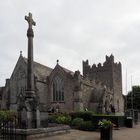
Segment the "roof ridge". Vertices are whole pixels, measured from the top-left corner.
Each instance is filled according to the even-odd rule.
[[[52,69],[52,68],[40,63],[35,61],[32,62],[35,63],[39,65],[47,68]],[[26,63],[27,63],[27,58],[25,57],[23,57]]]
[[[66,68],[59,65],[65,72],[69,73],[74,74],[74,72]]]

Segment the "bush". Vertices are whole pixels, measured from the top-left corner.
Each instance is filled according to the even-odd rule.
[[[106,115],[100,114],[102,115],[93,115],[92,119],[91,120],[94,124],[96,127],[97,129],[98,127],[98,122],[103,119],[110,120],[114,125],[115,123],[116,127],[123,127],[124,125],[125,117],[124,116],[120,116]]]
[[[49,123],[53,123],[64,124],[70,124],[71,120],[71,117],[67,114],[56,114],[49,116],[48,120],[49,118]]]
[[[76,118],[72,120],[72,124],[71,122],[72,127],[77,128],[79,128],[81,123],[83,123],[84,120],[81,118]]]
[[[110,120],[114,125],[115,123],[116,127],[121,127],[125,126],[125,117],[123,116],[116,116],[112,114],[109,115],[105,114],[95,114],[94,112],[90,111],[82,111],[80,112],[74,112],[70,113],[70,115],[72,119],[72,120],[76,118],[81,118],[85,121],[92,121],[93,124],[96,129],[98,129],[98,122],[103,119],[105,119]]]
[[[3,111],[1,109],[0,114],[0,120],[8,119],[9,120],[14,120],[16,116],[16,113],[12,111],[7,110]]]
[[[92,122],[90,121],[83,121],[80,125],[79,129],[82,130],[87,131],[91,131],[95,130],[95,128]]]
[[[54,115],[50,115],[48,118],[48,122],[51,123],[56,123],[56,118],[59,116],[56,114],[52,114]]]
[[[110,120],[103,119],[101,120],[100,120],[98,124],[100,128],[108,128],[114,125],[112,123]]]
[[[91,111],[82,111],[78,112],[70,113],[70,116],[73,118],[71,119],[80,118],[84,119],[84,121],[92,120],[91,119],[92,117],[95,113]]]
[[[70,124],[71,120],[70,116],[58,116],[56,119],[56,123],[63,124]]]

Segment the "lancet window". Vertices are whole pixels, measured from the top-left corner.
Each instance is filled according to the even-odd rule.
[[[63,81],[60,77],[56,76],[58,77],[55,77],[52,84],[52,88],[53,92],[52,91],[53,95],[53,101],[64,101],[64,85]]]

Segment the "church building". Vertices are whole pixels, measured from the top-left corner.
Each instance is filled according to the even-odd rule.
[[[40,112],[46,111],[50,111],[53,109],[54,111],[65,112],[79,111],[88,110],[94,111],[96,113],[103,113],[108,114],[112,113],[123,114],[124,110],[124,100],[122,94],[122,80],[121,67],[121,63],[114,63],[114,56],[112,55],[110,56],[106,56],[106,59],[102,66],[100,62],[98,65],[93,64],[91,67],[88,63],[88,60],[83,62],[83,75],[78,71],[73,72],[59,65],[58,60],[56,65],[53,69],[49,67],[43,65],[36,62],[33,63],[34,69],[34,78],[35,92],[39,104],[39,108]],[[27,62],[28,64],[27,58],[23,57],[21,53],[11,76],[9,80],[7,78],[5,87],[1,88],[3,93],[2,94],[1,109],[18,110],[18,106],[24,101],[25,96],[25,92],[27,88]]]
[[[112,114],[123,115],[124,111],[124,101],[122,93],[122,76],[121,63],[114,62],[114,55],[107,56],[104,63],[90,66],[88,60],[83,61],[83,71],[82,75],[79,70],[74,72],[67,69],[60,65],[58,59],[56,66],[53,68],[48,67],[34,61],[33,56],[33,41],[34,33],[32,27],[35,23],[32,18],[32,14],[29,12],[29,16],[25,16],[25,20],[26,20],[29,26],[27,31],[28,43],[28,57],[26,58],[22,56],[22,51],[21,53],[10,78],[6,80],[6,83],[4,87],[0,87],[0,96],[1,100],[0,105],[1,109],[7,109],[15,111],[19,114],[18,117],[26,124],[28,128],[32,128],[39,127],[41,122],[46,121],[48,112],[66,112],[85,111],[89,110],[100,114]]]

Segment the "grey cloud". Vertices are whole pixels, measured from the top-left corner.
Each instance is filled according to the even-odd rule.
[[[26,0],[22,1],[16,0],[10,1],[6,0],[1,2],[0,9],[0,24],[1,22],[0,31],[1,31],[0,38],[0,65],[3,69],[0,70],[0,75],[3,75],[0,81],[0,85],[4,85],[4,79],[10,76],[11,73],[19,55],[19,51],[23,49],[23,55],[26,56],[27,50],[27,42],[26,31],[28,26],[24,18],[25,14],[27,15],[30,10],[33,14],[33,17],[37,24],[34,28],[35,35],[34,40],[34,46],[35,60],[39,62],[49,66],[54,67],[57,59],[60,59],[60,64],[74,71],[74,70],[81,69],[81,61],[84,59],[89,59],[90,63],[94,63],[103,62],[106,54],[109,55],[112,53],[114,54],[117,61],[121,61],[123,65],[123,74],[126,67],[132,72],[139,76],[139,72],[134,72],[138,69],[140,69],[139,62],[138,63],[139,57],[140,43],[139,39],[140,27],[140,10],[139,8],[140,4],[140,0],[133,0],[133,2],[130,0],[119,0],[115,1],[109,0],[104,1],[104,0],[97,1],[89,0],[48,0],[44,1],[44,0],[37,1],[33,0]]]

